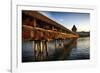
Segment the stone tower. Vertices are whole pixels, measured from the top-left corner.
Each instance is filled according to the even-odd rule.
[[[73,24],[72,31],[74,32],[78,31],[77,30],[76,26],[74,25]]]
[[[77,48],[77,39],[75,38],[73,38],[73,45],[72,43],[73,48]],[[73,25],[72,30],[73,32],[77,32],[77,29],[75,25]]]

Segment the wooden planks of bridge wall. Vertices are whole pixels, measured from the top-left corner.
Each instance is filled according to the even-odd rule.
[[[23,35],[23,39],[27,39],[36,40],[47,40],[60,39],[74,38],[78,38],[79,37],[72,34],[69,34],[61,32],[54,31],[50,30],[46,30],[41,28],[29,26],[27,25],[22,25],[23,29],[22,33],[23,31],[22,37]]]

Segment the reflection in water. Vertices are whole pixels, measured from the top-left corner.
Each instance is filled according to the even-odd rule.
[[[89,59],[90,55],[90,38],[89,37],[85,37],[83,38],[79,38],[77,41],[77,48],[73,48],[68,59],[72,60],[71,59],[73,60],[76,59]]]
[[[73,48],[70,53],[69,58],[67,55],[63,55],[65,56],[65,60],[72,60],[85,59],[89,59],[90,53],[90,38],[89,37],[85,37],[83,38],[79,38],[77,41],[77,48]],[[34,50],[33,45],[34,47],[34,42],[30,41],[28,42],[22,42],[22,61],[25,62],[32,62],[36,61],[34,57]],[[55,52],[56,51],[60,49],[61,50],[63,49],[61,48],[56,48],[55,50],[55,41],[52,41],[48,43],[48,53],[49,57],[52,57]],[[70,40],[65,40],[64,43],[68,43],[69,41]],[[57,43],[60,43],[58,40]],[[58,55],[60,55],[59,52]],[[58,44],[57,46],[59,46]],[[53,60],[55,60],[54,58]]]

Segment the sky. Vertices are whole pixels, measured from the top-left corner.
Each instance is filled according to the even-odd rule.
[[[71,30],[71,29],[73,26],[74,24],[77,28],[77,31],[90,31],[90,14],[88,13],[81,13],[77,12],[79,13],[71,12],[53,12],[41,11],[43,12],[39,12],[46,16],[55,21],[58,23],[59,23],[67,28]]]

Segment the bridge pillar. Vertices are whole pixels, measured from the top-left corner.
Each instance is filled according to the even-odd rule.
[[[57,40],[55,38],[55,50],[57,47]]]
[[[45,40],[43,42],[43,53],[46,58],[48,57],[48,42],[49,41]]]
[[[63,48],[64,46],[64,40],[61,40],[61,44]]]
[[[34,54],[35,60],[43,60],[48,57],[48,41],[44,40],[45,41],[41,40],[35,40],[34,43],[34,49],[33,47],[34,51]]]

